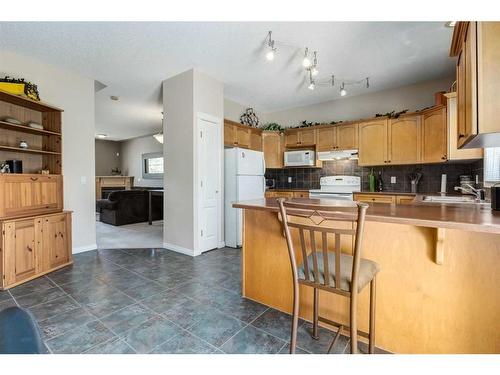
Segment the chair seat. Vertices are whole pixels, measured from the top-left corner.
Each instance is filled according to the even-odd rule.
[[[366,259],[361,259],[360,262],[358,280],[358,292],[360,292],[374,277],[380,270],[380,266],[376,262]],[[353,260],[353,256],[346,254],[341,254],[340,261],[340,289],[349,292],[351,291],[352,268]],[[304,264],[298,265],[298,278],[300,279],[315,282],[315,276],[314,269],[313,256],[312,254],[308,256],[309,276],[309,280],[306,279],[305,275]],[[328,265],[330,277],[328,284],[331,287],[336,287],[335,282],[335,256],[333,252],[328,252]],[[325,284],[323,257],[323,253],[318,251],[316,254],[318,262],[318,276],[320,284]]]

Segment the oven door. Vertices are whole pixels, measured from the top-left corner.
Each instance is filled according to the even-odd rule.
[[[314,192],[310,192],[309,197],[312,198],[328,199],[337,200],[348,200],[352,201],[353,199],[353,194],[351,193],[328,193]]]

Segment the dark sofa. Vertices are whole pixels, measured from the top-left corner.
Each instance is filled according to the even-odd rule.
[[[128,224],[144,222],[148,221],[148,211],[149,207],[148,200],[149,194],[147,190],[124,190],[120,191],[114,191],[109,194],[108,199],[101,199],[96,202],[100,213],[100,222],[118,226]],[[159,196],[152,196],[152,220],[163,220],[163,197]]]

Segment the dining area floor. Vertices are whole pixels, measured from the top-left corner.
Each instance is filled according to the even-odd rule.
[[[229,248],[214,250],[197,257],[191,257],[161,248],[130,248],[126,249],[100,249],[74,255],[74,264],[6,291],[0,291],[0,309],[15,305],[28,309],[37,320],[48,353],[128,354],[141,353],[164,354],[175,353],[226,354],[238,353],[261,354],[288,353],[291,317],[287,314],[241,297],[241,250]],[[311,339],[311,323],[299,321],[297,353],[325,354],[335,334],[321,327],[319,340]],[[349,351],[349,338],[341,335],[331,352],[341,354]],[[366,351],[362,343],[359,349]]]

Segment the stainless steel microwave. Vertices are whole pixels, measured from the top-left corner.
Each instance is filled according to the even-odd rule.
[[[315,151],[309,150],[297,150],[295,151],[286,151],[284,154],[284,163],[285,167],[313,166],[315,166]]]

